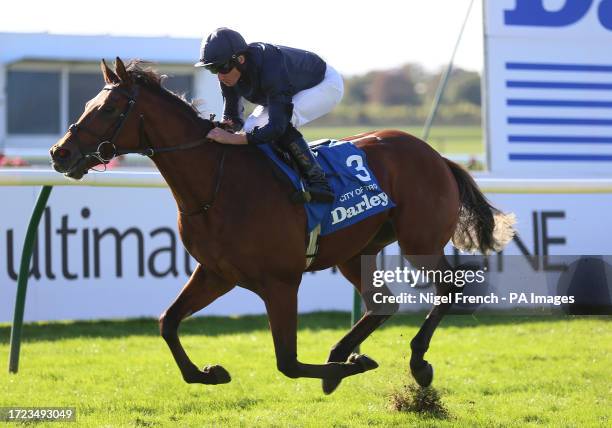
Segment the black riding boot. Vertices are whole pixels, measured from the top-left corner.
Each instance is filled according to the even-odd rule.
[[[299,168],[306,179],[308,185],[306,190],[310,193],[313,202],[329,203],[334,201],[335,196],[326,178],[323,170],[301,134],[297,133],[296,138],[285,144],[285,146],[297,163]]]

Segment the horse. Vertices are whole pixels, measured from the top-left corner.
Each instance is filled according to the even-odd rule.
[[[186,383],[223,384],[232,381],[229,372],[220,365],[209,365],[200,370],[191,360],[179,340],[178,327],[182,320],[199,311],[238,285],[256,293],[264,301],[274,345],[277,369],[289,378],[320,378],[325,394],[333,392],[344,378],[376,368],[378,364],[370,357],[352,351],[399,309],[399,304],[389,304],[386,314],[376,313],[367,307],[363,316],[331,349],[326,364],[306,364],[297,359],[297,294],[304,271],[318,271],[335,266],[363,297],[367,287],[361,274],[363,268],[370,273],[377,267],[363,255],[376,255],[388,244],[398,241],[403,255],[436,255],[432,267],[451,269],[443,250],[450,239],[460,250],[488,252],[501,250],[513,236],[512,215],[502,213],[488,202],[469,173],[459,165],[446,159],[417,137],[395,130],[374,131],[345,138],[364,151],[381,188],[396,203],[395,207],[320,238],[318,253],[313,263],[306,269],[306,217],[303,205],[292,203],[289,197],[293,189],[275,174],[268,159],[255,147],[222,145],[206,139],[207,133],[219,124],[202,117],[193,105],[162,86],[162,76],[141,61],[131,61],[127,66],[117,56],[114,71],[102,60],[101,67],[105,85],[98,95],[88,102],[80,118],[50,150],[51,162],[55,170],[72,179],[81,179],[91,168],[108,163],[115,156],[133,153],[149,156],[169,186],[177,205],[179,234],[185,247],[198,264],[175,300],[159,318],[160,333],[167,344]],[[410,370],[418,385],[429,386],[433,379],[433,367],[424,359],[435,329],[452,304],[433,306],[411,343]],[[451,284],[435,283],[437,294],[448,296],[458,290]]]

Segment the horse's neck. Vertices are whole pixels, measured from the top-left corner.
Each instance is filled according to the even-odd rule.
[[[191,149],[163,153],[156,155],[152,158],[158,169],[168,184],[180,209],[185,212],[195,211],[213,199],[215,174],[218,167],[219,154],[222,149],[219,145],[212,143],[206,143],[201,146]],[[145,130],[153,147],[171,147],[193,142],[204,138],[205,128],[179,107],[165,100],[156,98],[150,105],[155,105],[155,109],[145,113]]]

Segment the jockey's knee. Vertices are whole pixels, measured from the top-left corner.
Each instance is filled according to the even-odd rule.
[[[298,139],[303,137],[301,133],[295,128],[291,122],[289,122],[284,132],[278,140],[278,142],[281,146],[285,146],[294,141]]]
[[[293,379],[299,377],[299,367],[297,359],[293,358],[282,358],[277,360],[277,366],[278,370],[286,376]]]

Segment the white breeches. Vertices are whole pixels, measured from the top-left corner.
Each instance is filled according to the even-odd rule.
[[[341,101],[344,91],[343,81],[341,76],[332,66],[328,65],[327,66],[324,78],[317,86],[301,91],[294,95],[292,100],[294,107],[291,122],[296,128],[298,128],[328,113]],[[269,122],[268,108],[260,105],[258,105],[250,116],[246,120],[243,129],[246,132],[250,132],[256,127],[263,127]]]

